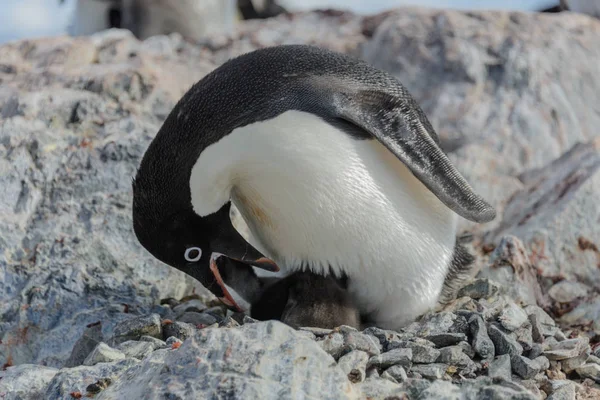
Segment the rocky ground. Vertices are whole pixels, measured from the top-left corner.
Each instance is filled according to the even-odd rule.
[[[188,398],[216,392],[221,397],[403,398],[592,398],[599,396],[600,291],[600,112],[598,98],[600,85],[600,21],[580,15],[484,12],[480,13],[404,9],[366,18],[334,11],[295,14],[266,21],[248,21],[232,36],[215,36],[191,45],[175,35],[138,41],[125,31],[107,31],[89,38],[56,38],[17,42],[0,46],[0,364],[0,398],[73,398],[94,394],[99,398]],[[500,210],[495,222],[477,226],[461,221],[461,240],[477,255],[478,277],[446,310],[438,310],[400,332],[358,331],[342,327],[335,331],[295,330],[276,322],[253,323],[214,307],[201,286],[150,257],[138,244],[130,226],[131,179],[144,150],[175,102],[189,86],[229,57],[257,48],[281,43],[311,43],[358,56],[397,76],[423,105],[452,160],[474,186]]]
[[[600,347],[592,352],[590,338],[575,331],[563,331],[543,309],[534,305],[520,306],[507,296],[504,289],[487,279],[477,279],[463,288],[459,299],[442,311],[426,315],[400,332],[388,331],[373,327],[360,331],[344,325],[333,330],[307,327],[295,330],[277,321],[260,322],[214,305],[209,307],[197,295],[180,300],[163,299],[154,313],[130,318],[116,325],[110,338],[102,334],[102,322],[88,325],[62,369],[30,364],[15,366],[0,374],[0,386],[11,398],[54,399],[89,397],[100,399],[125,398],[163,399],[206,398],[251,398],[270,399],[293,398],[345,399],[351,398],[394,399],[408,398],[431,399],[540,399],[597,399],[600,393]]]

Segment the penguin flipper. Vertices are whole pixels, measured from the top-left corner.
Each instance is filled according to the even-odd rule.
[[[462,217],[475,222],[489,222],[495,218],[497,212],[489,203],[476,193],[450,161],[439,145],[439,138],[423,112],[406,90],[402,89],[386,91],[370,88],[346,89],[352,85],[336,89],[333,95],[336,117],[352,123],[369,133],[381,143],[409,168],[414,175],[443,203]]]

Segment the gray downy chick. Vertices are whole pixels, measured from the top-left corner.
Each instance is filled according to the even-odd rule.
[[[299,271],[283,278],[258,277],[251,265],[220,254],[211,265],[211,270],[223,293],[220,299],[227,305],[237,311],[250,311],[250,316],[259,320],[279,320],[293,328],[306,327],[333,328],[344,325],[360,328],[360,316],[346,289],[346,279],[320,275],[307,271]]]

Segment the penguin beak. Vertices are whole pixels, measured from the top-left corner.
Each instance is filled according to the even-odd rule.
[[[219,300],[229,307],[235,308],[239,312],[243,311],[241,307],[236,303],[229,291],[220,273],[219,269],[217,265],[217,260],[224,255],[220,253],[213,252],[210,257],[210,269],[214,276],[217,283],[221,289],[223,293],[223,297],[219,297]]]
[[[265,257],[262,257],[254,261],[240,261],[249,264],[255,267],[263,269],[270,272],[278,272],[281,270],[278,266],[274,261],[270,259]]]
[[[250,266],[256,264],[270,271],[277,272],[279,267],[272,261],[266,258],[260,259],[254,262],[246,262],[233,258],[227,256],[217,252],[213,252],[209,259],[210,270],[214,277],[215,281],[222,291],[222,296],[218,298],[227,306],[234,309],[239,312],[243,312],[245,307],[241,307],[234,294],[243,302],[251,303],[262,292],[260,280]]]

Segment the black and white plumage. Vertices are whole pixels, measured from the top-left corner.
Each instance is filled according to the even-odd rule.
[[[496,216],[493,208],[474,192],[440,149],[437,135],[419,106],[396,78],[353,58],[311,46],[293,45],[260,49],[230,60],[195,84],[176,105],[145,153],[134,183],[133,223],[139,242],[160,260],[191,275],[217,292],[208,265],[214,252],[271,269],[264,256],[276,261],[282,276],[304,268],[320,275],[348,276],[348,290],[361,313],[381,328],[400,328],[436,304],[455,253],[457,214],[476,222],[488,222]],[[246,240],[233,228],[229,215],[232,205],[238,209],[250,233]],[[203,250],[200,259],[189,262],[183,256],[190,246]]]

